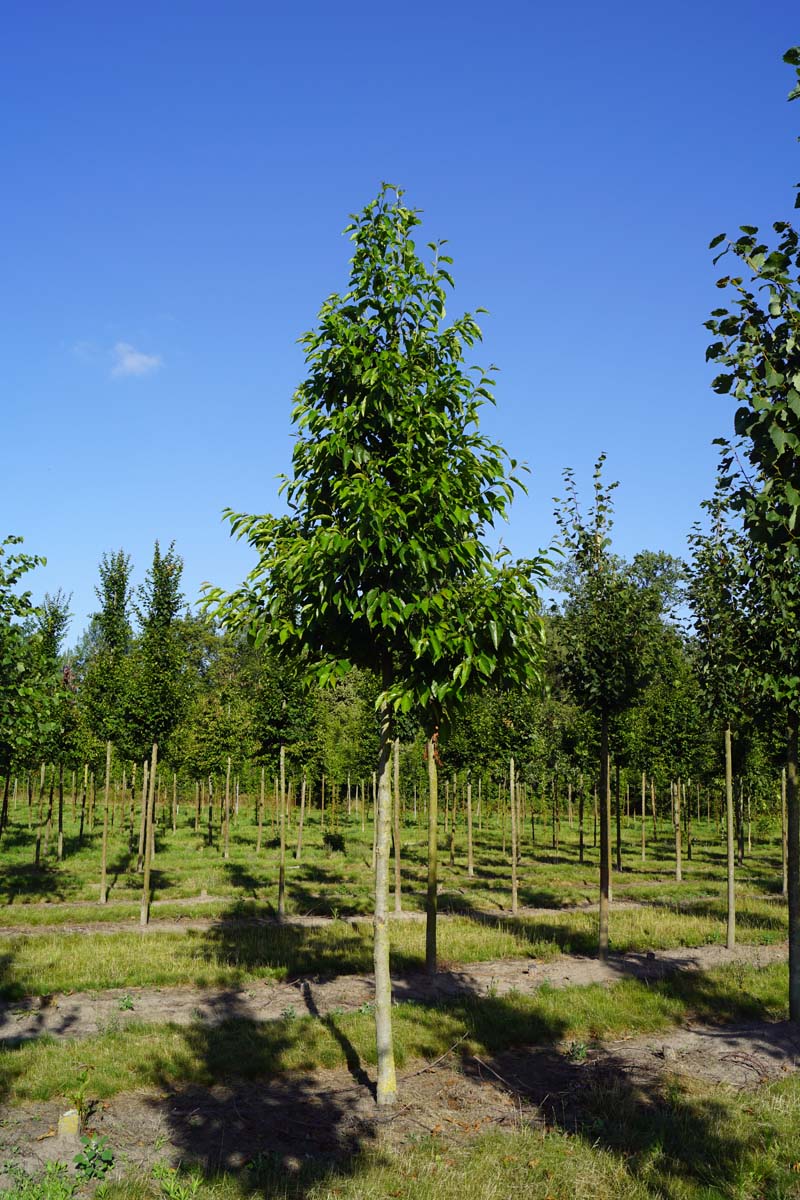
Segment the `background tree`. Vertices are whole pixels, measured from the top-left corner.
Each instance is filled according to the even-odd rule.
[[[292,477],[283,481],[291,515],[280,517],[228,514],[234,532],[248,540],[260,557],[244,586],[223,601],[227,621],[249,624],[259,639],[269,635],[303,661],[321,684],[341,677],[353,666],[376,672],[380,680],[374,943],[379,1104],[393,1102],[396,1091],[391,1028],[387,911],[393,712],[421,711],[431,737],[443,714],[462,701],[472,676],[490,678],[502,662],[507,681],[522,685],[537,678],[541,641],[535,584],[544,571],[540,560],[517,563],[491,553],[485,538],[494,521],[505,514],[514,490],[513,460],[477,430],[480,406],[492,397],[490,376],[463,368],[464,354],[481,336],[471,313],[443,325],[450,260],[434,242],[430,268],[418,257],[412,237],[420,215],[403,204],[401,193],[386,185],[347,228],[355,247],[347,294],[330,296],[320,311],[318,327],[301,338],[310,372],[296,393],[293,417],[297,428]],[[429,921],[435,929],[435,891],[429,901]],[[428,807],[435,820],[435,796]]]
[[[0,699],[0,773],[4,778],[2,806],[0,810],[0,836],[6,826],[8,815],[8,793],[12,763],[25,759],[42,740],[52,732],[52,677],[48,671],[35,625],[39,611],[33,604],[30,591],[20,589],[21,581],[28,572],[45,563],[45,558],[11,550],[22,543],[22,538],[12,535],[0,542]]]
[[[653,670],[652,651],[662,600],[657,588],[643,586],[609,551],[613,515],[612,494],[617,484],[604,485],[601,475],[606,456],[601,454],[595,465],[593,482],[594,502],[585,517],[581,512],[573,472],[565,470],[566,498],[558,502],[556,517],[566,561],[558,579],[565,594],[557,627],[562,656],[559,670],[581,705],[595,714],[599,725],[600,872],[599,956],[607,959],[610,868],[610,807],[609,740],[612,720],[624,712],[645,685]]]
[[[753,642],[760,651],[763,684],[787,712],[787,772],[790,1017],[800,1023],[800,769],[798,765],[798,736],[800,729],[800,546],[798,519],[800,515],[800,235],[787,221],[777,221],[773,227],[778,240],[774,248],[760,238],[758,227],[745,224],[732,240],[722,233],[711,241],[712,248],[724,245],[714,262],[731,255],[738,263],[733,273],[719,279],[716,286],[733,293],[732,307],[715,309],[706,325],[714,338],[705,357],[723,368],[712,383],[715,392],[733,395],[738,404],[733,424],[740,447],[725,446],[723,486],[730,489],[732,507],[741,514],[750,543],[748,558],[752,583]],[[800,47],[792,47],[783,57],[795,70],[796,81],[788,99],[800,98]]]

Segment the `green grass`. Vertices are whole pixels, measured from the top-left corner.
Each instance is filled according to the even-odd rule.
[[[11,935],[2,945],[4,962],[0,976],[0,995],[12,998],[61,992],[169,985],[230,986],[263,979],[279,981],[290,977],[370,972],[372,968],[372,925],[339,921],[318,928],[273,925],[250,927],[222,918],[208,930],[152,934],[117,932],[90,937],[78,934]],[[465,917],[455,916],[439,924],[439,953],[442,964],[469,963],[516,957],[550,960],[561,953],[595,954],[598,916],[591,912],[554,912],[545,919]],[[612,913],[612,950],[645,951],[725,942],[724,913],[693,913],[650,907]],[[752,902],[740,915],[740,940],[756,943],[782,942],[786,935],[785,911],[767,902]],[[421,970],[425,955],[425,928],[420,922],[395,922],[390,929],[393,968],[398,971]]]
[[[588,1200],[722,1200],[789,1200],[800,1195],[800,1079],[796,1076],[748,1094],[665,1077],[641,1094],[623,1081],[593,1080],[591,1073],[566,1107],[544,1101],[547,1125],[453,1141],[446,1136],[421,1138],[396,1154],[374,1147],[337,1165],[308,1159],[294,1171],[267,1155],[238,1170],[206,1175],[190,1168],[162,1179],[135,1175],[107,1189],[108,1200],[173,1200],[168,1188],[196,1181],[196,1200],[269,1200],[272,1196],[311,1200],[382,1200],[386,1197],[429,1200],[503,1200],[515,1196]],[[131,1026],[79,1042],[40,1042],[0,1053],[0,1086],[13,1103],[68,1095],[81,1071],[90,1065],[90,1095],[100,1098],[141,1087],[166,1092],[182,1084],[234,1083],[230,1064],[238,1064],[237,1078],[264,1079],[277,1073],[372,1062],[374,1035],[370,1015],[355,1014],[323,1021],[293,1018],[265,1027],[238,1021],[216,1029]],[[629,980],[609,988],[575,988],[528,997],[510,996],[430,1009],[405,1004],[395,1011],[400,1068],[444,1052],[466,1033],[455,1053],[490,1055],[511,1046],[609,1038],[629,1033],[664,1031],[689,1019],[785,1016],[786,967],[763,971],[731,966],[705,975],[680,976],[651,987]],[[25,1200],[44,1200],[29,1192]]]
[[[0,1094],[15,1102],[65,1095],[83,1066],[91,1066],[90,1093],[101,1098],[142,1087],[168,1088],[183,1083],[209,1085],[231,1078],[267,1078],[283,1072],[348,1066],[375,1061],[374,1019],[370,1013],[355,1012],[321,1019],[299,1015],[266,1024],[236,1019],[216,1027],[126,1024],[124,1029],[113,1022],[106,1032],[83,1039],[57,1041],[46,1037],[0,1051]],[[608,988],[597,985],[554,989],[543,986],[533,995],[508,994],[501,997],[476,997],[430,1007],[417,1004],[398,1004],[393,1017],[395,1050],[399,1068],[421,1058],[437,1057],[461,1038],[460,1054],[495,1053],[512,1046],[550,1044],[567,1040],[602,1041],[628,1034],[650,1034],[677,1026],[689,1019],[711,1022],[744,1019],[777,1019],[785,1016],[789,969],[783,964],[759,970],[734,964],[711,972],[677,975],[653,985],[628,978]]]

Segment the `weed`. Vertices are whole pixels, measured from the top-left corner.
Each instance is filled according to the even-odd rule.
[[[79,1129],[83,1130],[87,1121],[93,1110],[95,1102],[87,1097],[89,1074],[89,1067],[84,1067],[77,1076],[74,1085],[64,1093],[67,1100],[78,1113]]]
[[[118,1006],[120,1011],[134,1011],[134,1004],[133,997],[129,994],[125,993],[119,1000]]]
[[[296,1020],[297,1014],[295,1007],[290,1005],[283,1009],[281,1013],[282,1019],[288,1021]]]
[[[68,1177],[66,1164],[51,1162],[47,1164],[43,1172],[36,1175],[28,1175],[19,1165],[7,1161],[3,1166],[3,1173],[11,1178],[11,1188],[3,1193],[4,1200],[71,1200],[77,1184]]]
[[[197,1193],[201,1183],[200,1177],[194,1174],[181,1175],[177,1169],[171,1167],[164,1163],[157,1162],[153,1165],[152,1172],[154,1179],[159,1182],[163,1194],[167,1200],[191,1200]]]
[[[586,1062],[588,1050],[586,1042],[582,1041],[572,1041],[567,1051],[567,1058],[574,1063],[582,1063]]]
[[[105,1137],[97,1135],[81,1137],[82,1149],[73,1159],[76,1171],[81,1180],[85,1182],[96,1179],[102,1179],[109,1170],[113,1167],[115,1156]]]

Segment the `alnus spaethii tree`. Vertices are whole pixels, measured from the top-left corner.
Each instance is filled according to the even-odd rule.
[[[282,481],[290,515],[275,517],[227,513],[234,535],[248,539],[259,560],[242,587],[227,597],[212,589],[208,596],[229,624],[247,626],[258,640],[268,639],[304,661],[309,676],[322,683],[339,679],[353,666],[376,672],[380,680],[374,939],[379,1104],[393,1103],[396,1095],[389,972],[388,905],[391,766],[395,713],[418,713],[431,743],[440,720],[462,701],[472,681],[488,679],[501,668],[505,684],[524,686],[538,682],[542,635],[536,586],[545,571],[543,559],[515,562],[490,550],[486,540],[494,521],[505,516],[516,485],[514,460],[477,429],[481,405],[493,399],[491,377],[464,367],[464,354],[481,338],[476,319],[468,313],[445,325],[446,289],[454,285],[441,243],[430,243],[430,266],[418,256],[412,236],[421,216],[402,203],[402,192],[385,185],[348,227],[354,246],[348,292],[328,297],[320,310],[318,327],[302,337],[309,374],[295,394],[293,417],[297,432],[292,475]],[[435,794],[430,795],[434,882],[429,881],[429,956],[435,962]]]
[[[602,477],[605,454],[600,455],[595,465],[593,480],[593,505],[586,514],[582,513],[572,470],[565,471],[566,497],[557,501],[556,518],[565,559],[559,582],[565,597],[557,621],[557,635],[561,653],[560,672],[580,705],[595,716],[599,727],[600,898],[599,911],[599,957],[606,960],[609,948],[609,912],[611,865],[611,787],[609,769],[611,722],[622,714],[643,688],[653,671],[653,651],[662,601],[659,589],[651,580],[648,587],[610,551],[610,532],[613,522],[612,494],[617,483],[605,484]]]
[[[730,255],[737,263],[732,272],[718,279],[717,286],[732,295],[731,306],[714,309],[706,325],[714,338],[705,357],[723,369],[712,382],[715,392],[732,395],[737,403],[734,424],[737,445],[723,441],[723,486],[729,493],[732,508],[741,514],[749,542],[749,572],[753,583],[751,595],[750,651],[759,668],[763,685],[784,708],[787,716],[787,801],[790,1018],[800,1023],[800,766],[798,762],[798,739],[800,735],[800,235],[787,220],[773,223],[777,241],[773,248],[761,238],[757,226],[743,225],[732,240],[723,233],[712,239],[711,248],[722,247],[713,262]],[[800,99],[800,45],[786,52],[783,59],[795,69],[796,81],[788,99]],[[800,206],[800,190],[794,206]]]

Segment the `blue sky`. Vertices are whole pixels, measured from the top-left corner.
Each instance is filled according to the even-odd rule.
[[[484,428],[530,465],[529,495],[518,500],[502,538],[519,555],[550,542],[562,467],[573,466],[586,495],[596,454],[607,451],[609,478],[618,479],[615,548],[626,555],[646,546],[683,554],[686,534],[712,484],[716,456],[710,439],[731,429],[731,402],[710,393],[703,322],[719,298],[707,243],[718,231],[792,216],[800,109],[784,100],[794,78],[780,56],[800,35],[795,4],[735,1],[576,3],[321,3],[287,6],[245,2],[11,3],[5,6],[0,63],[3,265],[0,317],[2,410],[0,533],[23,534],[26,550],[49,558],[33,579],[35,594],[61,587],[72,595],[74,641],[92,608],[101,553],[123,546],[142,578],[156,540],[177,542],[189,599],[205,579],[233,587],[252,564],[247,550],[229,540],[220,510],[271,511],[278,507],[276,475],[290,466],[290,397],[305,368],[296,339],[313,324],[323,298],[346,285],[349,244],[340,231],[385,179],[403,185],[409,202],[424,210],[424,234],[449,239],[456,284],[451,313],[483,305],[489,311],[476,361],[498,365],[497,409],[487,411]]]

